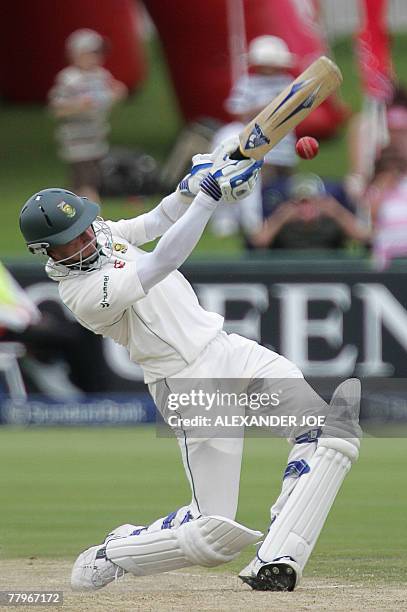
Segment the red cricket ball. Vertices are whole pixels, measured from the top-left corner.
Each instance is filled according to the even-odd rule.
[[[319,143],[315,138],[306,136],[299,139],[296,144],[296,151],[299,156],[304,159],[311,159],[315,157],[318,153],[319,147]]]

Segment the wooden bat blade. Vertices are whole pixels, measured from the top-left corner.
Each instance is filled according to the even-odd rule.
[[[230,156],[234,158],[245,158],[249,157],[259,160],[287,134],[302,121],[342,84],[342,76],[340,70],[334,62],[325,56],[321,56],[314,62],[258,114],[244,129],[239,136],[240,148]]]

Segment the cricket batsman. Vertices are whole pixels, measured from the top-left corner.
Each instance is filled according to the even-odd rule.
[[[128,348],[131,358],[143,368],[145,381],[164,420],[168,421],[168,399],[180,383],[185,392],[192,391],[196,380],[235,379],[237,388],[248,391],[260,381],[271,394],[284,380],[283,401],[296,402],[299,414],[306,414],[311,405],[314,413],[335,414],[346,406],[347,414],[357,415],[360,392],[358,381],[350,380],[337,387],[329,407],[310,387],[297,367],[282,356],[244,337],[223,332],[223,317],[202,308],[192,288],[178,269],[193,250],[220,201],[232,202],[248,195],[254,187],[262,162],[251,159],[233,160],[229,156],[239,143],[235,140],[223,144],[212,155],[195,155],[190,173],[182,180],[175,192],[164,198],[156,208],[133,219],[112,222],[101,219],[99,205],[64,189],[52,188],[35,193],[25,204],[20,215],[20,227],[28,248],[34,254],[47,256],[46,270],[50,278],[58,282],[61,299],[83,326]],[[77,590],[99,589],[127,572],[136,576],[157,574],[195,565],[211,567],[233,560],[245,546],[259,542],[262,534],[235,521],[239,490],[243,437],[198,436],[194,426],[185,426],[176,432],[185,471],[191,487],[192,499],[189,504],[147,525],[126,524],[113,529],[102,542],[81,553],[73,566],[71,584]],[[349,427],[349,420],[334,420],[321,429],[299,426],[290,428],[289,440],[292,445],[284,475],[281,493],[271,508],[271,524],[252,561],[240,572],[240,578],[255,590],[293,590],[297,585],[342,482],[359,452],[358,426]],[[146,252],[139,247],[161,236],[153,252]],[[188,406],[178,408],[178,415],[188,414]]]

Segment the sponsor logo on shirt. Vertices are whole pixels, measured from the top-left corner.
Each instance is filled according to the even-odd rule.
[[[124,253],[122,254],[126,253],[128,248],[127,245],[120,243],[115,242],[114,244],[113,242],[113,251],[115,252]]]
[[[126,262],[122,261],[116,259],[114,262],[114,268],[119,269],[123,268],[126,264]]]
[[[64,201],[63,201],[58,204],[57,203],[57,208],[61,210],[68,218],[73,218],[76,214],[76,210],[73,206],[69,204]]]
[[[110,276],[106,275],[103,278],[103,290],[102,288],[103,293],[103,297],[101,302],[100,303],[102,307],[102,308],[106,308],[110,306],[110,304],[108,301],[108,285],[109,277]]]

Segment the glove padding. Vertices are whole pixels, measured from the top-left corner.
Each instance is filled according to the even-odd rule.
[[[222,200],[228,203],[232,203],[248,196],[255,186],[263,161],[259,161],[251,159],[243,160],[233,160],[226,156],[226,159],[214,165],[211,171],[211,174],[218,184],[222,194]]]
[[[225,140],[216,148],[212,154],[213,162],[213,167],[210,171],[212,175],[217,182],[222,192],[222,200],[227,203],[232,203],[244,198],[251,193],[257,181],[260,169],[263,165],[263,161],[257,161],[253,159],[235,160],[230,159],[229,155],[238,149],[240,143],[238,134]]]
[[[186,202],[190,202],[198,193],[202,182],[210,173],[220,187],[222,201],[232,203],[244,198],[252,191],[256,183],[263,161],[257,161],[252,159],[238,160],[231,160],[228,155],[239,147],[239,137],[235,136],[223,142],[210,154],[198,154],[192,157],[192,166],[190,171],[179,184],[177,190],[184,198]]]
[[[211,155],[213,164],[218,164],[223,161],[239,148],[240,144],[239,137],[238,135],[234,135],[222,141],[214,150]]]
[[[198,154],[192,157],[192,166],[189,173],[185,176],[179,184],[177,189],[180,194],[190,201],[198,194],[202,180],[208,175],[213,165],[214,159],[213,154]]]

